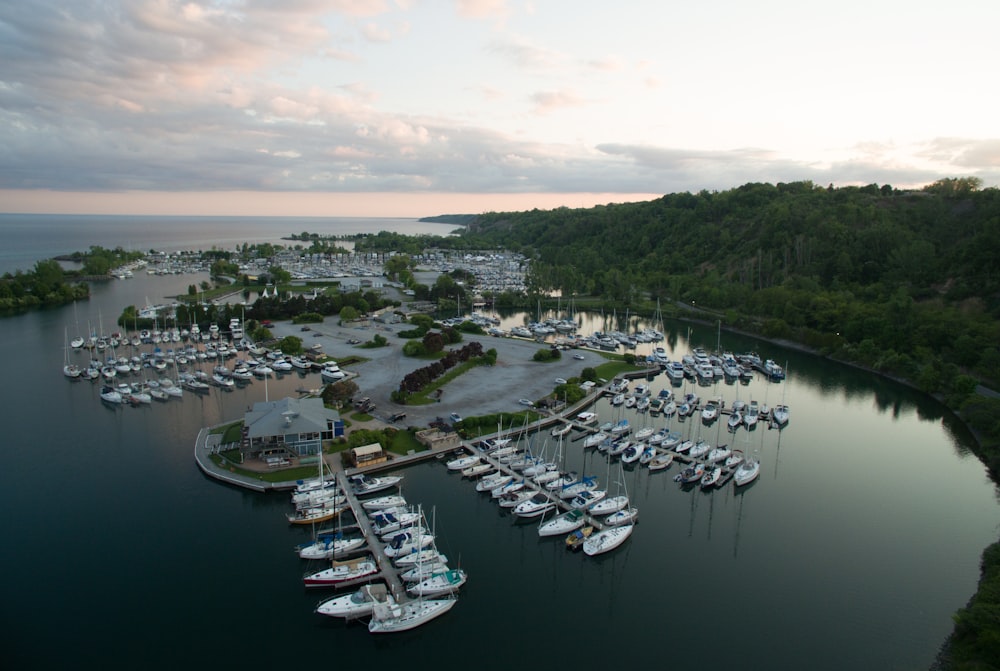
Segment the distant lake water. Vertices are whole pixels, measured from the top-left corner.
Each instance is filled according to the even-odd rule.
[[[333,593],[303,589],[301,575],[312,568],[291,551],[309,532],[287,525],[288,494],[260,494],[223,485],[200,474],[192,455],[199,427],[240,418],[252,403],[320,385],[319,376],[291,374],[224,393],[217,390],[143,407],[109,408],[98,399],[98,385],[63,378],[64,334],[103,320],[105,331],[124,306],[182,293],[193,277],[138,274],[132,280],[95,283],[90,301],[0,319],[0,342],[5,346],[4,463],[0,473],[0,591],[4,596],[0,640],[8,668],[271,668],[299,663],[398,668],[451,659],[486,669],[541,667],[568,662],[607,669],[626,660],[639,667],[681,669],[789,669],[873,671],[927,669],[952,627],[951,615],[975,593],[981,550],[996,538],[1000,511],[995,487],[969,448],[972,438],[950,413],[930,398],[885,379],[750,338],[680,322],[666,322],[664,347],[674,359],[696,347],[754,351],[788,366],[784,383],[684,385],[674,391],[791,405],[791,422],[782,432],[764,427],[730,434],[723,424],[659,419],[612,407],[605,398],[593,405],[603,422],[626,416],[635,427],[650,423],[761,454],[761,478],[744,490],[683,488],[672,480],[678,467],[654,474],[642,466],[624,470],[573,439],[561,443],[565,468],[597,476],[605,486],[625,488],[641,515],[634,534],[619,550],[595,559],[565,551],[561,538],[539,539],[536,523],[516,522],[470,483],[435,460],[404,469],[402,495],[430,513],[440,548],[471,576],[453,610],[425,627],[397,636],[373,637],[365,627],[315,615],[315,604]],[[533,450],[556,456],[561,445],[546,433],[529,437]],[[328,347],[335,359],[358,353],[341,341]],[[649,381],[654,393],[671,385],[661,374]],[[365,390],[364,364],[357,384]]]
[[[412,235],[427,234],[446,236],[456,230],[455,225],[421,222],[414,218],[318,217],[206,217],[0,214],[0,273],[32,269],[36,261],[78,251],[85,251],[93,245],[109,248],[121,247],[127,250],[148,251],[152,249],[163,251],[232,249],[244,243],[274,243],[288,245],[298,244],[281,238],[306,231],[331,236],[387,231]]]

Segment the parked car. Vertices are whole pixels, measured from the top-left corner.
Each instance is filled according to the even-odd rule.
[[[455,412],[452,412],[449,417],[453,423],[458,423],[462,421],[462,419],[461,415]]]
[[[585,356],[582,354],[577,353],[577,354],[572,355],[575,360],[585,360]]]
[[[518,402],[522,405],[529,407],[534,407],[534,403],[531,400],[524,398],[518,400]]]

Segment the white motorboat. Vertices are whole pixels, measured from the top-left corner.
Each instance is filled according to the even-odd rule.
[[[434,562],[446,563],[448,558],[437,551],[434,547],[428,547],[419,551],[400,556],[394,559],[394,564],[400,568],[411,568],[420,565],[425,565]]]
[[[585,476],[579,480],[572,482],[563,486],[559,493],[560,498],[564,500],[568,500],[573,498],[584,491],[596,489],[598,485],[598,479],[594,476]]]
[[[330,568],[306,575],[303,579],[305,587],[324,587],[333,586],[346,581],[377,573],[378,569],[377,564],[371,557],[341,562],[333,562]]]
[[[609,515],[604,518],[604,523],[609,526],[617,526],[627,524],[633,524],[637,522],[639,512],[637,508],[633,507],[627,507]]]
[[[395,486],[402,481],[403,476],[381,476],[375,477],[362,474],[351,476],[349,479],[352,489],[356,495],[361,496],[378,492]]]
[[[316,613],[332,617],[355,618],[369,616],[376,602],[382,602],[386,601],[387,591],[384,584],[369,584],[361,587],[358,591],[329,599],[320,603],[315,610]]]
[[[754,400],[751,400],[744,413],[743,418],[743,422],[748,430],[754,428],[757,423],[760,416],[758,403]]]
[[[628,495],[618,495],[611,497],[606,497],[591,506],[588,511],[593,516],[607,515],[627,507],[629,503]]]
[[[477,482],[475,488],[477,492],[491,492],[494,488],[503,486],[513,480],[513,476],[499,471],[493,475],[484,477]]]
[[[370,633],[391,633],[409,630],[424,624],[450,610],[456,602],[454,598],[431,600],[420,599],[402,604],[398,604],[390,597],[386,604],[375,604],[368,626]]]
[[[719,405],[717,401],[709,400],[703,408],[701,414],[703,422],[709,423],[714,421],[718,418],[719,412]]]
[[[478,477],[490,472],[496,472],[494,466],[486,461],[481,463],[476,463],[461,470],[462,476],[471,478]]]
[[[384,548],[384,552],[387,557],[393,558],[400,557],[420,551],[432,545],[435,539],[433,535],[428,533],[424,534],[416,533],[412,531],[404,529],[394,535]]]
[[[438,559],[429,562],[416,564],[399,574],[400,579],[406,582],[420,581],[425,577],[437,572],[450,570],[447,564],[447,557],[440,555]]]
[[[585,411],[577,414],[575,419],[578,422],[585,425],[595,424],[598,418],[597,413],[590,411]]]
[[[556,507],[556,504],[545,494],[538,492],[528,499],[515,506],[513,511],[516,516],[523,518],[531,518],[540,516]]]
[[[585,449],[598,446],[606,439],[608,438],[608,435],[602,431],[597,432],[597,433],[589,435],[583,442],[583,448]]]
[[[605,490],[590,490],[579,493],[570,503],[572,508],[580,510],[585,510],[605,497],[608,492]]]
[[[465,571],[459,568],[435,572],[430,574],[425,578],[407,588],[407,592],[412,596],[419,597],[431,597],[454,593],[466,583],[467,577]]]
[[[633,524],[622,524],[624,525],[612,526],[601,531],[595,532],[590,535],[583,544],[584,553],[590,556],[594,556],[608,552],[618,547],[629,538],[634,528]]]
[[[354,537],[346,538],[338,535],[319,538],[315,542],[295,548],[298,554],[302,559],[330,559],[345,555],[365,545],[365,537]]]
[[[550,520],[541,524],[538,529],[538,535],[544,537],[558,535],[563,535],[581,527],[585,524],[586,520],[585,513],[581,510],[571,510],[557,516]]]
[[[537,492],[523,487],[520,491],[506,493],[498,497],[498,505],[502,508],[515,508],[522,503],[532,498]]]
[[[367,510],[379,510],[394,507],[401,507],[406,505],[406,501],[404,497],[400,495],[387,495],[362,502],[362,507]]]
[[[445,463],[448,469],[449,470],[456,471],[460,471],[480,463],[481,458],[477,455],[468,455],[453,459]]]
[[[404,528],[417,524],[421,519],[420,513],[415,511],[382,509],[381,511],[371,516],[370,521],[372,527],[376,534],[380,536],[396,532]]]

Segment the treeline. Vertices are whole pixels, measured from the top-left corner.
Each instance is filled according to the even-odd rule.
[[[771,336],[796,339],[836,356],[910,379],[927,391],[964,396],[977,379],[1000,385],[1000,272],[994,266],[1000,243],[1000,190],[980,188],[976,179],[943,180],[920,191],[900,191],[888,186],[825,188],[810,183],[748,184],[730,191],[670,194],[654,201],[588,208],[479,215],[463,236],[471,247],[501,247],[527,254],[533,261],[529,279],[532,292],[561,291],[563,295],[600,296],[620,307],[647,308],[656,301],[708,308],[725,315],[725,323]]]
[[[14,273],[5,273],[0,279],[0,310],[7,311],[43,306],[53,306],[90,298],[89,286],[84,283],[70,283],[65,272],[56,260],[37,261],[33,270],[26,272],[19,270]]]
[[[139,251],[128,251],[119,246],[113,249],[108,249],[98,246],[91,246],[87,252],[77,251],[65,258],[80,263],[82,267],[79,273],[67,272],[69,276],[80,274],[86,276],[105,276],[114,268],[144,258],[144,253]]]

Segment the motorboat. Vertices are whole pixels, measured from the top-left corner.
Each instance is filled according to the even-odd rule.
[[[418,533],[414,530],[402,530],[396,533],[384,548],[385,555],[390,558],[401,557],[405,555],[420,551],[432,545],[435,540],[433,534],[425,533]]]
[[[378,477],[361,474],[352,476],[349,479],[352,489],[356,495],[361,496],[381,491],[395,486],[402,481],[403,476],[378,476]]]
[[[391,633],[409,630],[420,626],[445,613],[455,605],[456,599],[452,598],[442,599],[420,599],[400,604],[389,598],[385,604],[379,603],[373,608],[372,617],[368,624],[369,632],[374,633]]]
[[[616,526],[628,524],[633,524],[637,522],[639,512],[637,508],[633,507],[626,507],[609,515],[604,518],[604,523],[609,526]]]
[[[502,508],[510,509],[515,508],[522,503],[532,498],[537,492],[523,487],[520,491],[512,492],[508,492],[498,497],[498,505]]]
[[[719,405],[717,401],[709,400],[703,408],[701,414],[703,422],[709,423],[715,421],[719,415]]]
[[[320,537],[315,542],[296,547],[297,554],[304,559],[330,559],[345,555],[364,546],[366,541],[364,537],[344,537],[338,534],[333,536]]]
[[[396,532],[402,529],[419,523],[421,516],[419,512],[403,510],[399,511],[391,511],[387,509],[383,510],[371,516],[370,521],[372,527],[376,534],[380,536]]]
[[[743,416],[743,422],[748,430],[754,428],[757,423],[760,416],[758,401],[751,400]]]
[[[559,493],[560,498],[564,500],[570,500],[579,494],[584,491],[596,489],[598,485],[598,479],[594,476],[585,476],[580,479],[563,486]]]
[[[594,531],[594,526],[584,526],[569,533],[564,541],[568,550],[578,550],[582,548],[583,544],[586,540]]]
[[[422,597],[437,596],[454,593],[466,583],[467,577],[465,571],[459,568],[435,572],[415,584],[408,587],[406,592],[415,597]]]
[[[617,526],[612,526],[592,534],[583,542],[583,551],[589,556],[594,556],[608,552],[618,547],[629,538],[634,528],[630,523]]]
[[[355,618],[370,616],[375,602],[385,602],[387,595],[387,590],[384,584],[366,584],[355,592],[335,597],[321,602],[315,609],[316,613],[332,617]]]
[[[546,494],[538,492],[528,499],[517,505],[513,511],[516,516],[523,518],[531,518],[540,516],[556,507],[555,502],[550,499]]]
[[[566,534],[583,526],[586,522],[586,518],[583,510],[570,510],[540,525],[538,529],[538,534],[543,537]]]
[[[585,449],[598,446],[606,439],[608,438],[608,434],[602,431],[587,436],[583,443],[583,448]]]
[[[290,524],[301,525],[314,524],[331,520],[342,512],[348,507],[346,503],[341,505],[322,506],[298,510],[294,513],[285,515]]]
[[[404,497],[400,495],[387,495],[362,502],[362,507],[367,510],[379,510],[392,507],[399,507],[407,505]]]
[[[618,511],[628,506],[629,500],[627,495],[619,495],[611,497],[606,497],[591,506],[588,511],[593,516],[607,515]]]
[[[496,474],[482,478],[476,484],[475,488],[477,492],[490,492],[497,487],[501,487],[513,480],[513,476],[499,471]]]
[[[570,505],[573,509],[585,510],[605,497],[608,491],[604,490],[595,490],[583,491],[571,500]]]
[[[340,562],[332,562],[331,567],[314,573],[308,574],[303,578],[303,582],[306,587],[323,587],[334,586],[340,583],[377,573],[378,569],[376,562],[370,557]]]
[[[551,436],[556,438],[564,436],[571,432],[574,426],[570,423],[564,423],[551,429],[550,434]]]
[[[478,455],[469,455],[450,460],[446,464],[448,470],[456,471],[460,471],[480,463],[481,459]]]

